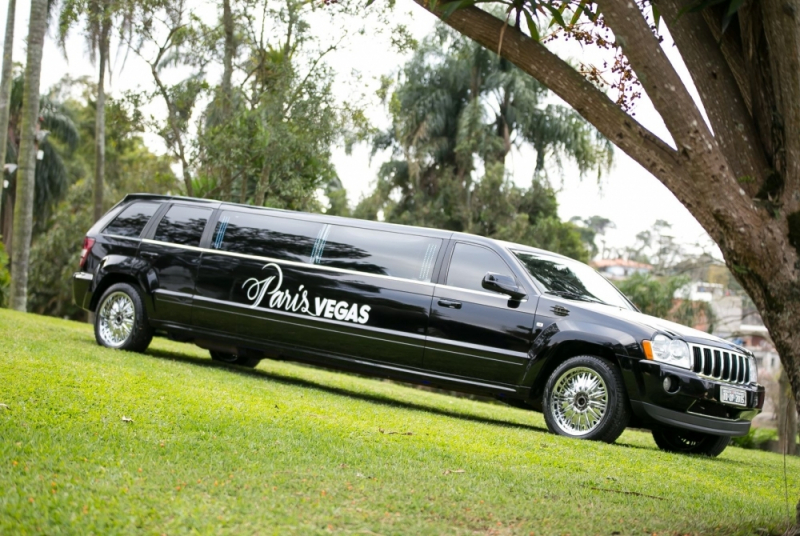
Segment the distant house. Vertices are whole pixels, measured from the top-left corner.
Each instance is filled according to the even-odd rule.
[[[590,262],[590,265],[607,278],[612,280],[619,279],[623,279],[637,273],[650,273],[653,269],[652,265],[625,259],[600,259]]]

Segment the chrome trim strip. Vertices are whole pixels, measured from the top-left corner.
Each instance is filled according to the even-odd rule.
[[[413,283],[431,287],[435,286],[433,282],[409,279],[352,270],[293,261],[226,251],[177,244],[149,239],[141,239],[144,243],[185,249],[202,253],[208,253],[267,262],[271,262],[305,268],[363,276]]]
[[[433,337],[359,324],[354,324],[342,321],[317,317],[310,315],[268,308],[253,308],[249,305],[195,295],[195,300],[211,303],[227,305],[256,312],[265,312],[294,318],[311,320],[337,326],[348,326],[380,334],[389,335],[440,344],[510,356],[522,359],[528,359],[528,354],[523,352],[509,351],[476,344],[464,343]],[[501,361],[505,363],[510,363],[509,361],[468,354],[481,359]],[[466,353],[440,349],[434,350],[464,355]],[[182,296],[189,296],[186,294],[168,291],[160,291]],[[357,333],[352,333],[353,335],[364,336]],[[519,366],[523,363],[512,363]]]
[[[116,238],[118,239],[131,240],[138,241],[141,239],[138,237],[130,237],[119,235],[107,233],[101,233],[101,235],[108,237]]]
[[[442,288],[457,291],[471,293],[490,297],[499,298],[505,301],[509,301],[512,299],[508,295],[490,292],[478,291],[477,290],[455,287],[447,285],[439,284],[436,288]],[[525,298],[519,302],[524,303],[528,301],[527,298]]]
[[[529,358],[528,353],[506,350],[480,345],[470,343],[458,342],[446,339],[443,339],[435,337],[427,337],[427,341],[436,343],[449,345],[474,350],[494,353],[516,357],[524,359]],[[440,350],[444,352],[449,350]],[[493,358],[484,358],[488,360]],[[474,356],[478,358],[482,356]]]
[[[91,281],[94,279],[94,274],[87,272],[77,272],[73,274],[73,278],[75,279],[79,279]]]

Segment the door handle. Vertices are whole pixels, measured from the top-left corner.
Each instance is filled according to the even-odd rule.
[[[159,257],[159,254],[155,252],[145,251],[144,252],[140,252],[140,255],[144,258],[151,259],[155,259]]]
[[[462,303],[458,301],[446,299],[439,299],[438,304],[443,307],[458,309],[462,308]]]

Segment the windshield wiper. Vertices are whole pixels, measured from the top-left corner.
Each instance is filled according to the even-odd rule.
[[[607,303],[592,296],[579,294],[571,291],[555,290],[548,290],[544,293],[575,300],[580,301],[585,301],[594,303],[598,303],[608,305]]]

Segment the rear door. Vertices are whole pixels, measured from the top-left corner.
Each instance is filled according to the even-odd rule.
[[[171,204],[155,228],[147,233],[151,238],[143,239],[139,251],[139,257],[150,264],[146,276],[149,286],[153,289],[154,307],[153,320],[161,323],[187,326],[191,324],[191,309],[196,277],[201,255],[200,241],[209,218],[214,210],[209,207],[184,204]]]
[[[424,360],[426,369],[451,375],[497,383],[516,384],[520,381],[529,358],[536,305],[528,302],[527,298],[521,301],[511,300],[509,296],[482,289],[482,279],[488,271],[512,277],[519,282],[513,271],[497,252],[483,245],[461,242],[457,242],[454,246],[449,266],[443,272],[444,284],[436,285],[431,307],[431,315]]]

